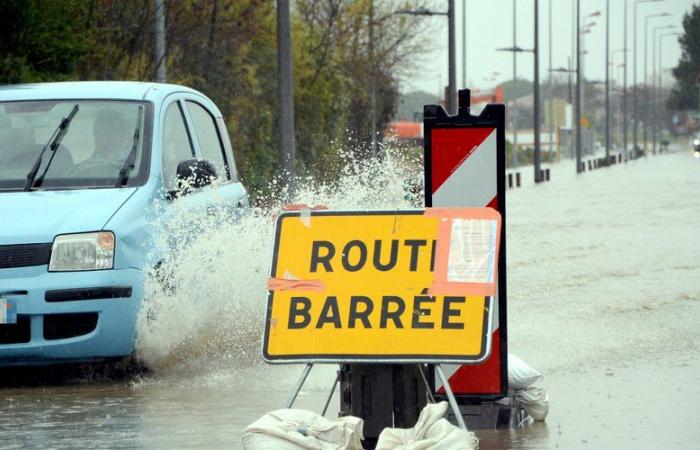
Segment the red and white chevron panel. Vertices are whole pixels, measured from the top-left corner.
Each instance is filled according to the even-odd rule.
[[[432,207],[480,207],[487,206],[498,210],[497,153],[497,128],[459,128],[433,128],[431,134],[431,179]],[[477,365],[443,365],[451,387],[456,395],[483,394],[497,394],[501,392],[501,361],[498,296],[495,297],[493,313],[493,330],[490,355],[486,361]],[[438,392],[445,392],[439,383],[436,387]]]

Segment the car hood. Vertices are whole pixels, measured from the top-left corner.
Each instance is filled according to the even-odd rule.
[[[7,192],[0,194],[0,245],[12,244],[52,242],[55,236],[60,234],[101,230],[113,214],[136,192],[137,188],[121,188],[117,189],[100,189],[57,191]]]

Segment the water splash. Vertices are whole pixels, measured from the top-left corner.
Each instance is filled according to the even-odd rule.
[[[156,226],[156,246],[166,255],[158,268],[149,273],[145,285],[145,299],[137,324],[137,357],[157,374],[196,376],[233,368],[240,370],[261,364],[259,353],[267,295],[266,283],[270,270],[274,233],[274,217],[282,205],[278,198],[293,198],[290,202],[324,206],[340,210],[409,208],[422,202],[422,192],[407,185],[407,181],[422,178],[421,162],[404,151],[387,149],[385,159],[356,161],[349,152],[341,155],[344,162],[339,179],[331,183],[318,183],[312,178],[301,179],[293,196],[284,191],[279,197],[262,199],[266,207],[253,207],[245,217],[233,222],[223,206],[213,214],[204,214],[188,205],[188,196],[174,202],[166,213],[159,214]],[[223,199],[213,197],[211,201],[224,203]],[[216,189],[211,189],[209,195],[216,196]]]

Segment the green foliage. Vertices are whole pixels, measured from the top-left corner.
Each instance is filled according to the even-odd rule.
[[[685,14],[683,21],[684,33],[678,38],[682,49],[682,57],[677,67],[673,69],[673,74],[677,81],[677,86],[672,90],[669,102],[669,107],[674,110],[696,110],[700,109],[700,5],[692,5],[691,11]]]
[[[69,79],[75,76],[78,61],[90,50],[91,30],[85,26],[84,20],[89,9],[89,1],[73,0],[58,1],[22,0],[1,0],[0,6],[0,82],[11,83],[48,81]]]

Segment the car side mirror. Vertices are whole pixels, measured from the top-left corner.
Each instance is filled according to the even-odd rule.
[[[181,161],[178,165],[176,170],[178,189],[181,195],[188,194],[191,190],[201,188],[210,185],[218,176],[214,163],[207,159],[192,158]]]

